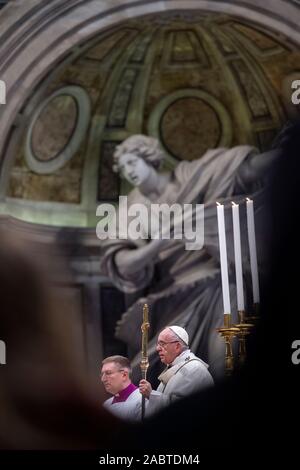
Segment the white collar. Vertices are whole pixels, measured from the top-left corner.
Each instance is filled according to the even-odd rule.
[[[191,353],[190,349],[186,349],[188,350],[183,351],[180,355],[176,357],[172,363],[172,366],[176,365],[186,360],[190,360],[187,358],[191,358],[195,357],[193,353]]]
[[[191,352],[190,349],[186,349],[188,350],[183,351],[180,355],[176,357],[172,363],[171,367],[178,365],[183,362],[186,362],[192,359],[196,359],[195,358],[201,362],[206,368],[209,368],[209,366],[206,362],[199,358],[194,355],[195,354]]]

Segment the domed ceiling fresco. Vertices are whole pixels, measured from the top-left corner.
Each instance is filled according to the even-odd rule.
[[[249,21],[223,15],[191,12],[149,16],[128,21],[100,34],[89,42],[74,49],[32,93],[31,99],[25,104],[23,112],[28,124],[17,145],[16,159],[12,167],[7,188],[7,200],[19,208],[15,213],[26,220],[58,225],[93,226],[96,222],[96,206],[103,201],[117,201],[119,194],[126,194],[130,188],[112,170],[112,155],[116,145],[131,134],[143,133],[158,137],[167,155],[165,166],[172,169],[182,159],[191,160],[201,157],[209,148],[249,144],[264,150],[268,149],[279,128],[295,110],[290,104],[291,82],[300,71],[300,48],[276,32],[268,31]]]

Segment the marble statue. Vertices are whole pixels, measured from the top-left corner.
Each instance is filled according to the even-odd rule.
[[[119,238],[105,241],[102,246],[101,269],[126,296],[128,306],[116,328],[116,336],[127,344],[129,353],[132,357],[133,367],[138,367],[141,338],[140,328],[142,316],[142,303],[147,302],[150,307],[150,332],[149,353],[151,365],[155,360],[155,346],[157,333],[170,323],[185,327],[190,336],[191,350],[209,364],[211,372],[215,378],[222,376],[224,368],[224,346],[215,329],[223,324],[223,310],[216,210],[216,201],[222,202],[230,208],[231,200],[242,201],[249,195],[255,197],[257,214],[263,204],[262,190],[267,170],[279,150],[273,150],[262,155],[253,147],[245,145],[229,149],[219,148],[207,151],[200,159],[192,161],[181,161],[172,172],[159,172],[164,156],[158,140],[154,138],[135,134],[127,139],[117,147],[114,155],[115,169],[134,186],[128,197],[128,204],[141,203],[148,207],[152,204],[177,204],[191,203],[204,204],[205,216],[205,236],[203,249],[189,251],[185,249],[184,240],[164,239],[149,239],[135,240]],[[232,313],[236,312],[236,298],[233,259],[233,251],[229,246],[230,288]],[[245,269],[245,283],[248,274]]]

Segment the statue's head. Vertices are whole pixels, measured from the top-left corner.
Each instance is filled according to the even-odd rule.
[[[119,172],[134,186],[138,186],[144,182],[153,170],[158,170],[164,157],[164,154],[157,139],[142,135],[133,135],[117,146],[114,155],[114,171]]]

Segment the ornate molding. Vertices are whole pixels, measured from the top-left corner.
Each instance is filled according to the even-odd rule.
[[[40,174],[48,174],[58,170],[70,160],[78,150],[86,134],[90,120],[91,114],[91,105],[89,96],[85,90],[78,86],[66,86],[54,92],[38,106],[34,113],[28,129],[25,145],[25,159],[30,169],[34,172]],[[76,106],[77,112],[75,124],[67,143],[59,152],[47,161],[41,161],[34,152],[33,143],[33,138],[34,128],[40,116],[46,109],[50,103],[58,97],[70,97],[74,99]]]

